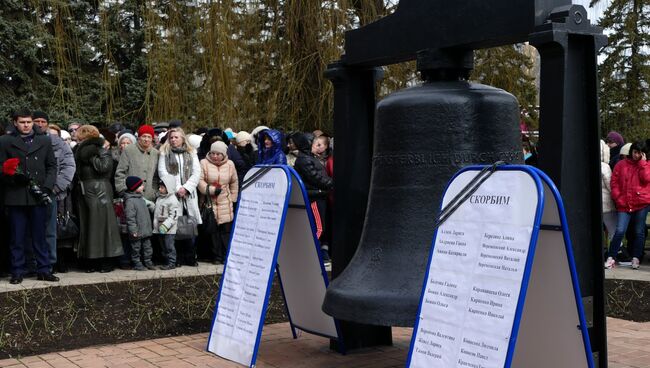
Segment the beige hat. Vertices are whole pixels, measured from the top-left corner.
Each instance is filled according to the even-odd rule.
[[[252,140],[252,135],[249,133],[245,131],[241,131],[237,133],[236,137],[236,141],[238,144],[242,142],[247,141],[251,142]]]
[[[619,154],[622,155],[626,155],[626,156],[630,154],[630,148],[632,144],[633,143],[628,143],[624,145],[623,145],[621,149]]]
[[[223,154],[225,156],[227,156],[227,151],[228,147],[224,142],[220,141],[215,141],[211,146],[210,152],[215,152]]]

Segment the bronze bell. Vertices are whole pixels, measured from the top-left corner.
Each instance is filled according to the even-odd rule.
[[[460,168],[474,164],[490,164],[500,160],[510,163],[523,163],[519,126],[519,104],[514,96],[500,89],[468,82],[467,78],[473,66],[473,52],[466,50],[430,50],[418,53],[418,68],[424,82],[417,86],[396,92],[386,97],[377,105],[370,193],[364,226],[357,251],[347,267],[328,287],[322,310],[337,319],[378,326],[413,326],[416,316],[433,234],[434,219],[439,212],[442,195],[447,183]],[[458,264],[461,270],[466,265]]]

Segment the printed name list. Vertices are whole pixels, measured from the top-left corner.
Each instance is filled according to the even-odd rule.
[[[274,180],[274,172],[270,172],[253,185],[242,192],[229,251],[213,332],[217,346],[222,340],[230,346],[234,343],[249,346],[251,351],[256,340],[262,316],[262,311],[267,293],[267,288],[279,233],[287,190],[286,182]],[[285,175],[280,170],[279,175]]]
[[[530,193],[535,193],[534,184],[521,175],[522,182],[512,180],[512,176],[502,175],[500,171],[483,184],[437,231],[433,253],[422,299],[418,327],[413,344],[411,367],[439,366],[452,367],[501,368],[504,364],[527,259],[537,201]],[[453,182],[444,198],[452,198],[462,185]]]

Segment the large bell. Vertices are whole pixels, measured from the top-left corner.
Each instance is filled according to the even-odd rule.
[[[501,160],[511,163],[523,163],[519,127],[519,104],[514,96],[500,89],[466,81],[473,64],[473,55],[471,51],[434,50],[418,54],[418,67],[424,82],[417,86],[393,93],[377,104],[371,182],[367,212],[359,246],[349,265],[328,287],[322,310],[337,319],[379,326],[413,326],[415,320],[433,234],[434,219],[440,210],[441,197],[447,183],[460,168],[473,164],[489,164]],[[469,265],[457,264],[459,271]]]

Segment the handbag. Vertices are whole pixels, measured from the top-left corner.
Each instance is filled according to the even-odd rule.
[[[201,216],[202,220],[201,231],[206,234],[213,234],[217,233],[218,229],[218,225],[214,214],[212,202],[209,194],[203,204],[201,210]],[[209,193],[209,186],[208,184],[206,192]]]
[[[118,227],[120,231],[120,234],[128,234],[128,227],[125,213],[123,200],[121,198],[117,199],[114,199],[113,204],[114,211],[117,219]]]
[[[57,214],[57,239],[62,240],[76,239],[79,235],[79,228],[76,222],[75,216],[68,210],[64,199],[64,211]]]
[[[186,240],[195,238],[198,234],[198,228],[196,220],[188,215],[186,204],[186,200],[184,199],[182,200],[183,206],[183,214],[177,218],[177,229],[175,237],[176,240]]]

